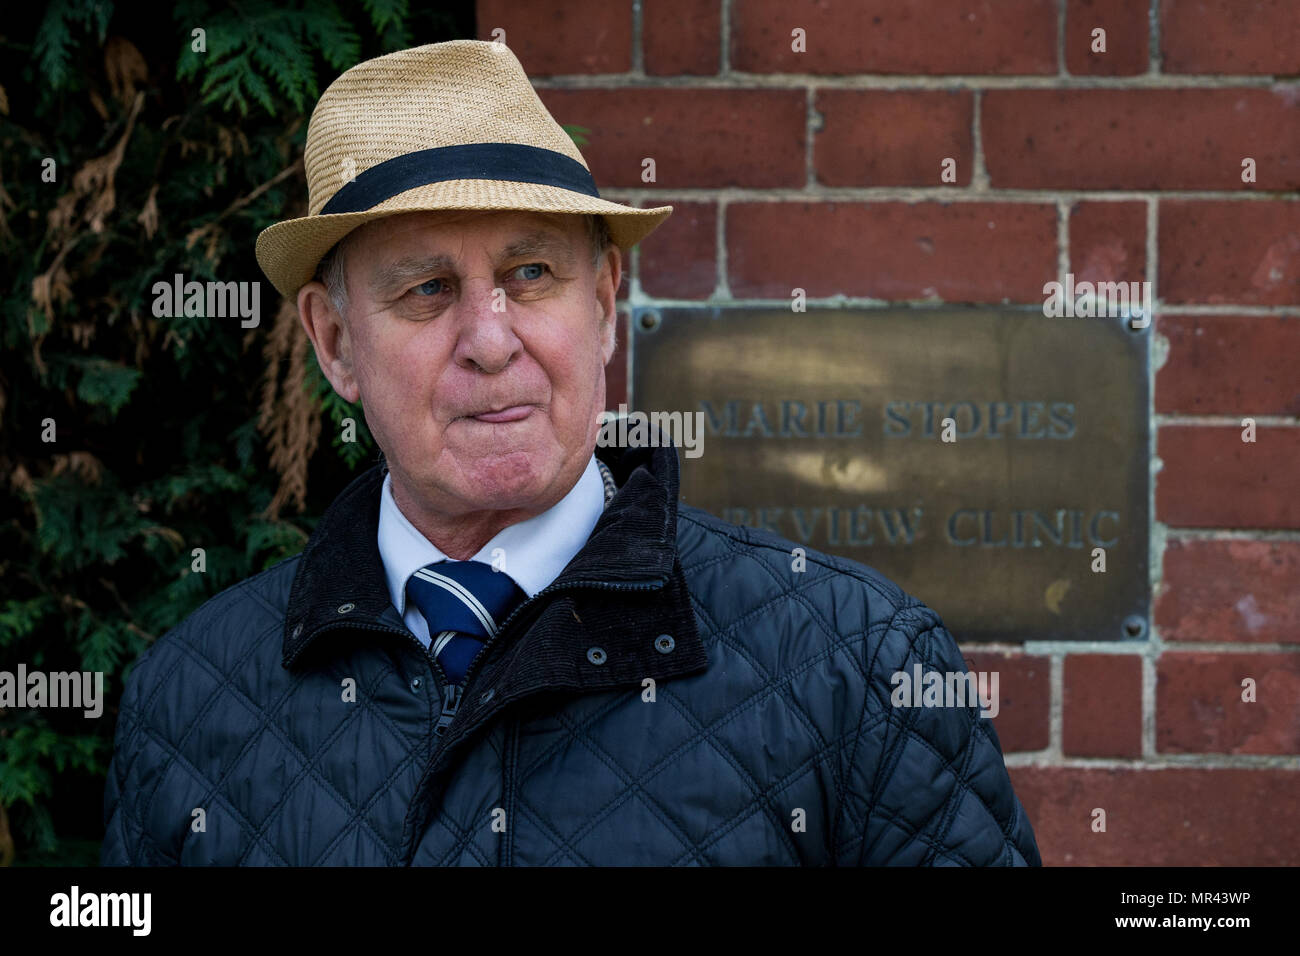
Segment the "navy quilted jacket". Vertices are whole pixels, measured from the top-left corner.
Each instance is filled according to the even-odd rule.
[[[1011,787],[993,726],[973,708],[892,708],[890,675],[901,670],[966,671],[958,646],[934,613],[868,567],[809,551],[805,571],[792,570],[792,544],[769,533],[731,525],[679,502],[675,449],[599,449],[620,487],[583,549],[553,584],[517,608],[474,663],[462,694],[446,695],[439,669],[390,604],[376,543],[381,466],[361,475],[333,503],[302,553],[217,595],[144,653],[125,687],[105,796],[104,864],[397,865],[1041,865],[1031,826]]]

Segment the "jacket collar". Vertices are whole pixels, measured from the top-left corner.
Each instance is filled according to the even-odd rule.
[[[679,485],[677,450],[671,447],[639,448],[597,448],[597,456],[611,468],[618,490],[587,541],[554,582],[515,612],[541,611],[542,616],[528,632],[527,653],[537,657],[515,683],[517,691],[559,686],[597,688],[691,672],[708,666],[676,551],[677,504]],[[386,467],[379,464],[354,480],[327,509],[302,554],[285,613],[282,664],[290,669],[324,633],[345,629],[405,631],[400,618],[391,604],[377,545],[380,493]],[[598,641],[607,658],[600,666],[574,666],[575,652],[574,641],[581,641],[579,664],[589,659],[587,641]],[[484,678],[503,676],[499,667],[484,667]],[[673,648],[666,652],[660,634],[670,635]],[[562,623],[556,613],[561,604],[565,613]],[[502,633],[514,630],[508,620]],[[501,658],[500,647],[490,656]]]

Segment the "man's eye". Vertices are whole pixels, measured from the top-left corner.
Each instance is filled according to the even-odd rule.
[[[438,279],[431,279],[413,288],[411,291],[421,297],[436,296],[442,289],[435,287],[444,280]]]
[[[536,274],[523,276],[525,280],[534,280],[542,278],[546,269],[547,271],[549,267],[541,263],[534,263],[521,266],[516,269],[516,273],[522,270],[540,270]]]

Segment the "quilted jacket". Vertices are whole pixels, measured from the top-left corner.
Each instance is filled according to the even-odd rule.
[[[791,543],[768,532],[731,525],[679,501],[676,449],[601,449],[619,487],[583,549],[552,584],[517,608],[475,661],[461,693],[445,692],[440,670],[389,601],[376,541],[382,465],[360,476],[331,505],[302,553],[222,592],[153,644],[140,658],[124,689],[106,790],[102,863],[110,865],[1041,865],[1031,825],[1011,786],[992,724],[973,708],[890,706],[893,672],[967,670],[955,642],[934,612],[868,567],[808,550],[800,571]]]

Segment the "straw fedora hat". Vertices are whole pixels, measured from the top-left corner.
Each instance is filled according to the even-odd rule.
[[[339,76],[323,93],[310,118],[304,154],[309,197],[308,216],[277,223],[260,232],[255,257],[277,291],[291,297],[312,278],[322,256],[351,230],[371,220],[403,212],[434,210],[513,210],[603,215],[615,245],[626,252],[672,214],[672,205],[640,209],[601,199],[588,167],[574,142],[543,106],[515,54],[500,42],[456,40],[402,50],[357,64]]]

